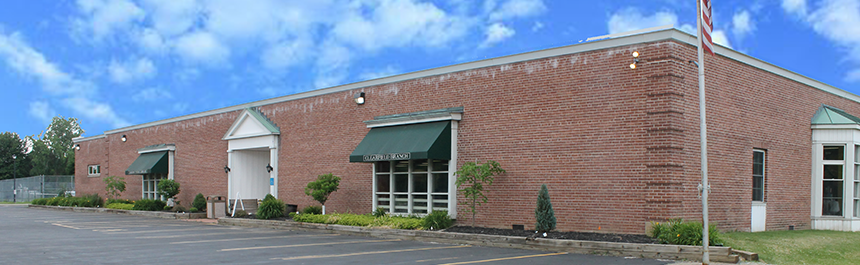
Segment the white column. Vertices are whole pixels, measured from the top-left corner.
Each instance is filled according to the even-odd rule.
[[[450,217],[456,219],[457,217],[457,196],[458,192],[455,184],[456,178],[454,174],[457,170],[458,152],[457,146],[458,132],[458,120],[451,120],[451,159],[449,162],[449,177],[448,186],[449,184],[448,212]]]
[[[853,142],[846,143],[845,167],[845,175],[843,178],[843,211],[845,219],[849,219],[853,217],[854,185],[855,163],[854,165],[855,157],[855,145]],[[851,231],[850,229],[843,231]]]
[[[233,196],[233,186],[232,175],[232,171],[228,172],[227,171],[228,185],[228,192],[227,196],[228,200]],[[227,150],[228,156],[227,167],[232,169],[233,165],[232,164],[232,150]]]
[[[175,152],[173,151],[167,151],[168,153],[168,179],[173,180],[174,180],[174,173],[175,169],[174,162]]]
[[[273,168],[272,172],[269,173],[270,177],[269,179],[270,183],[270,193],[276,198],[278,198],[278,151],[277,147],[273,146],[270,149],[270,164]]]

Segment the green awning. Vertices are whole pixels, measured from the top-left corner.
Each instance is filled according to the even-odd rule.
[[[168,174],[168,158],[167,151],[159,152],[143,153],[133,162],[125,172],[126,175],[134,175],[157,174]]]
[[[419,159],[436,159],[451,160],[451,130],[450,121],[439,122],[425,123],[386,127],[372,128],[350,156],[350,162],[368,162]]]

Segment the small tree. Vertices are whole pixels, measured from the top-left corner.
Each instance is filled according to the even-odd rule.
[[[120,195],[120,194],[126,190],[126,183],[123,177],[109,176],[103,179],[103,180],[106,185],[105,189],[108,196],[112,199],[117,199]]]
[[[166,179],[159,181],[157,186],[158,194],[169,200],[173,199],[175,204],[179,204],[179,200],[175,200],[175,196],[180,192],[180,184],[173,180],[169,179]]]
[[[458,176],[455,183],[470,203],[469,205],[472,215],[472,226],[475,226],[476,206],[487,201],[487,197],[483,194],[484,189],[483,186],[492,184],[494,179],[493,176],[507,172],[501,168],[499,163],[490,159],[487,162],[482,164],[474,162],[467,162],[454,174]],[[465,189],[461,187],[465,185]]]
[[[202,193],[198,193],[195,197],[192,203],[192,208],[196,208],[200,211],[206,211],[206,207],[207,203],[205,198],[203,194]]]
[[[543,184],[539,192],[537,201],[537,205],[535,211],[536,222],[535,229],[540,233],[547,232],[555,229],[556,225],[556,216],[555,218],[547,187]]]
[[[310,182],[305,189],[306,194],[313,197],[314,199],[322,204],[322,214],[325,214],[325,204],[330,194],[338,190],[340,178],[330,173],[328,174],[318,176],[317,180]]]

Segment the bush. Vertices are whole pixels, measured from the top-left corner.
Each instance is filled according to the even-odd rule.
[[[109,203],[111,204],[107,204],[106,208],[112,209],[129,210],[133,210],[134,206],[133,204],[121,203]]]
[[[192,209],[196,208],[202,211],[206,210],[207,203],[205,198],[202,193],[198,193],[192,202]],[[193,212],[196,211],[195,209]]]
[[[348,225],[352,226],[375,227],[384,227],[396,229],[418,229],[422,227],[422,219],[406,217],[385,217],[377,218],[370,215],[342,214],[318,215],[320,214],[299,214],[293,216],[293,220],[299,222]]]
[[[187,210],[184,206],[177,204],[170,209],[170,210],[174,212],[186,212]]]
[[[263,201],[272,200],[278,199],[276,198],[271,194],[267,194],[264,198]]]
[[[296,215],[297,216],[299,215],[295,212],[289,212],[288,215],[291,219],[295,219]]]
[[[125,199],[107,199],[106,204],[122,203],[123,204],[134,204],[134,201]]]
[[[377,207],[375,211],[372,212],[372,216],[379,218],[380,217],[387,217],[388,215],[388,213],[381,207]]]
[[[199,212],[199,209],[195,207],[192,207],[188,209],[188,211],[193,213],[198,212]]]
[[[236,210],[234,214],[233,213],[233,217],[238,218],[245,217],[249,215],[246,211],[242,210]]]
[[[547,187],[544,183],[540,189],[537,201],[535,212],[536,221],[535,229],[540,233],[551,231],[556,228],[556,216],[555,218]]]
[[[164,210],[166,204],[164,201],[151,199],[143,199],[136,201],[134,204],[133,210],[154,211],[159,211]]]
[[[695,221],[684,222],[682,219],[672,219],[662,223],[652,222],[652,230],[650,236],[656,238],[660,244],[691,245],[698,246],[702,245],[702,234],[703,226],[701,222]],[[709,245],[713,246],[721,243],[719,232],[714,225],[709,225]]]
[[[304,208],[303,208],[301,212],[303,214],[313,214],[317,215],[322,214],[322,208],[319,206],[308,206]]]
[[[33,205],[47,205],[47,203],[51,200],[48,198],[37,198],[39,199],[35,199],[30,202]]]
[[[286,206],[284,202],[280,200],[276,199],[270,195],[267,195],[265,199],[262,202],[257,212],[257,219],[270,219],[274,218],[283,217],[286,210]]]
[[[448,215],[448,211],[434,211],[429,214],[423,218],[422,223],[422,228],[429,230],[436,230],[445,229],[453,225],[453,221]]]
[[[164,179],[158,182],[157,187],[158,194],[162,196],[167,199],[173,198],[180,193],[180,184],[174,180],[168,179]]]

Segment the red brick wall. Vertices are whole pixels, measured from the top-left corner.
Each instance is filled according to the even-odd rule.
[[[541,184],[548,185],[558,222],[558,230],[643,233],[647,222],[669,218],[700,219],[701,205],[696,192],[699,176],[697,69],[686,61],[695,59],[695,48],[669,40],[503,65],[411,80],[262,106],[261,110],[281,128],[279,156],[279,198],[300,207],[317,204],[302,189],[319,174],[332,173],[342,178],[340,190],[331,195],[326,211],[362,213],[371,212],[371,164],[348,162],[348,157],[369,130],[362,121],[381,115],[465,106],[458,142],[459,162],[494,159],[508,171],[486,190],[490,201],[478,208],[477,221],[480,226],[507,227],[517,223],[533,228],[536,197]],[[753,147],[767,149],[768,229],[783,229],[790,224],[809,228],[810,155],[811,151],[809,120],[821,102],[842,108],[851,113],[860,114],[860,105],[723,57],[708,56],[709,144],[711,187],[711,220],[726,230],[748,230],[751,193],[751,159]],[[119,175],[135,160],[138,148],[161,143],[176,143],[176,180],[182,184],[181,202],[188,205],[197,193],[227,195],[227,178],[222,169],[227,162],[227,141],[220,140],[240,111],[227,113],[118,133],[83,143],[77,156],[76,183],[79,193],[104,192],[100,178],[86,178],[86,163],[103,162],[102,176]],[[140,176],[125,176],[130,185],[123,197],[140,198]],[[470,224],[469,210],[460,196],[459,220]],[[355,92],[364,90],[368,103],[356,106],[351,99]],[[634,49],[642,54],[638,69],[629,69]],[[118,141],[121,134],[128,135],[128,142]]]

